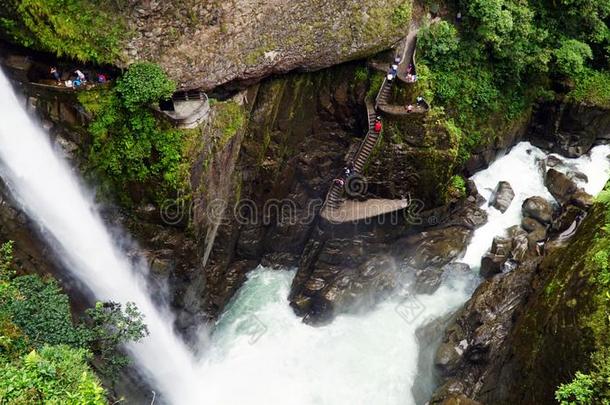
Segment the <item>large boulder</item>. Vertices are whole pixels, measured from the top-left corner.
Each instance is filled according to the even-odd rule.
[[[330,0],[321,3],[317,0],[285,1],[261,0],[236,0],[232,2],[220,2],[216,0],[166,1],[130,0],[124,17],[130,30],[130,38],[126,43],[122,62],[152,61],[160,64],[181,87],[210,89],[231,82],[242,82],[246,84],[276,73],[284,73],[295,69],[314,70],[375,54],[390,47],[407,33],[410,20],[408,4],[403,0],[383,0],[377,1],[353,0],[347,8],[344,1]],[[395,18],[399,10],[401,18]]]
[[[507,257],[502,255],[498,255],[490,252],[487,252],[482,258],[481,260],[480,275],[485,278],[489,278],[501,273],[503,264],[507,261]]]
[[[504,181],[500,181],[494,191],[490,200],[489,205],[494,207],[503,213],[507,210],[515,196],[514,192],[511,186],[508,182]]]
[[[587,193],[581,189],[579,189],[571,196],[570,203],[579,208],[585,210],[589,209],[593,205],[594,201],[594,197]]]
[[[524,217],[529,217],[534,219],[538,221],[543,224],[550,224],[552,220],[553,214],[553,209],[550,203],[542,197],[538,196],[534,196],[526,199],[522,205],[522,213]]]
[[[578,189],[576,183],[566,175],[554,169],[549,169],[546,174],[544,184],[556,200],[561,204],[568,202]]]

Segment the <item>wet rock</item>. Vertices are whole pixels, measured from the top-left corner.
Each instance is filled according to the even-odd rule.
[[[458,394],[460,395],[452,395],[445,399],[441,404],[442,405],[483,405],[479,402],[471,399],[462,394]]]
[[[443,269],[432,267],[425,268],[427,269],[417,271],[414,289],[415,294],[432,294],[437,290],[441,283],[443,279]]]
[[[434,363],[437,368],[445,375],[450,375],[460,362],[464,354],[467,344],[465,340],[456,345],[451,342],[445,342],[440,345],[436,352]]]
[[[588,152],[598,139],[604,139],[610,132],[610,117],[607,109],[581,104],[560,102],[550,102],[539,105],[533,116],[530,134],[532,143],[536,145],[568,157],[578,157]]]
[[[524,218],[522,225],[524,229],[528,230],[528,235],[527,237],[530,243],[530,246],[534,246],[536,242],[540,242],[545,240],[547,236],[547,231],[548,227],[539,223],[539,222],[530,218]]]
[[[409,261],[409,265],[419,269],[431,266],[439,267],[449,262],[458,256],[461,252],[467,240],[470,235],[470,231],[466,228],[455,226],[447,228],[422,232],[420,241],[416,250]]]
[[[138,217],[143,220],[152,223],[162,223],[160,213],[158,208],[153,204],[143,204],[136,207],[135,212]]]
[[[527,234],[523,233],[515,236],[512,240],[511,258],[518,263],[520,263],[524,261],[526,257],[528,250],[529,246]]]
[[[510,238],[501,237],[497,236],[498,237],[494,237],[490,251],[497,255],[506,256],[510,253],[512,246],[512,242]]]
[[[462,395],[466,388],[463,382],[456,379],[450,379],[446,383],[436,390],[430,401],[430,405],[442,405],[444,401],[448,399],[453,397]]]
[[[470,274],[471,270],[470,266],[464,263],[458,263],[452,262],[454,263],[449,263],[442,268],[443,274],[443,278],[449,278],[454,276],[458,276]]]
[[[553,221],[552,226],[552,231],[558,233],[562,233],[569,229],[576,221],[584,215],[585,211],[582,209],[573,205],[568,205],[557,218]]]
[[[586,210],[592,206],[595,198],[581,189],[578,189],[571,197],[569,202],[575,206],[581,209]]]
[[[259,258],[263,250],[263,245],[262,241],[264,240],[265,229],[260,225],[246,225],[240,232],[237,244],[237,254],[241,257],[249,259],[254,259]]]
[[[552,168],[557,167],[563,165],[563,161],[559,158],[558,157],[553,155],[549,155],[544,161],[546,167],[548,168]]]
[[[504,181],[500,181],[494,191],[490,200],[489,205],[494,207],[503,213],[507,210],[515,196],[514,192],[511,186],[508,182]]]
[[[497,255],[488,251],[482,258],[481,260],[480,275],[485,278],[489,278],[494,276],[494,275],[502,273],[502,266],[507,259],[507,257],[502,255]]]
[[[553,210],[552,206],[548,201],[541,197],[535,196],[536,197],[531,197],[525,200],[522,205],[522,213],[524,217],[530,217],[538,221],[543,224],[550,224],[552,220]]]
[[[536,230],[540,227],[544,227],[541,223],[534,219],[530,217],[524,217],[521,224],[522,228],[527,232],[532,232]]]
[[[448,327],[438,354],[439,363],[437,367],[442,377],[447,379],[432,397],[431,404],[439,404],[451,394],[463,395],[477,400],[480,388],[479,381],[486,376],[486,370],[502,363],[503,359],[502,355],[506,349],[505,341],[514,323],[515,311],[526,301],[527,295],[531,290],[530,284],[536,269],[537,261],[526,260],[512,271],[500,277],[494,277],[485,281],[477,288],[472,297],[457,314]],[[450,349],[460,346],[464,350],[462,355],[452,353]]]
[[[514,238],[520,235],[525,235],[528,233],[519,225],[514,225],[507,229],[507,234],[510,239]]]
[[[55,141],[56,145],[55,149],[63,155],[69,160],[73,160],[78,157],[79,146],[73,142],[63,137],[57,137]]]
[[[572,196],[578,189],[577,184],[566,175],[554,169],[549,169],[546,174],[544,184],[556,200],[561,204],[568,202]]]
[[[580,171],[571,170],[567,172],[567,174],[568,178],[574,181],[578,181],[586,183],[589,181],[588,176]]]

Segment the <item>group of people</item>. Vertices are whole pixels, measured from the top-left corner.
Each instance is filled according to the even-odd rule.
[[[62,82],[62,76],[56,67],[51,67],[49,72],[58,85],[64,85],[69,88],[79,88],[84,85],[88,83],[87,76],[80,69],[76,69],[69,77],[68,79]],[[96,75],[96,82],[101,84],[107,82],[108,80],[107,76],[101,72]]]
[[[389,70],[387,74],[387,81],[393,81],[398,75],[398,70],[401,59],[397,56],[394,61],[391,65]],[[406,81],[409,83],[413,83],[417,81],[417,77],[414,66],[411,62],[408,66],[406,76]]]
[[[421,96],[418,96],[416,99],[416,106],[419,107],[425,108],[426,107],[426,103],[425,99]],[[408,113],[413,112],[414,106],[411,104],[409,104],[405,106],[405,107]]]
[[[414,66],[411,62],[408,67],[406,77],[406,81],[410,83],[413,83],[417,81],[417,77]]]
[[[401,61],[400,57],[396,57],[389,70],[387,76],[387,80],[389,81],[393,81],[396,76],[397,78],[398,72],[398,67]]]
[[[355,174],[355,169],[353,161],[350,160],[344,168],[343,167],[342,175],[334,180],[335,183],[341,187],[343,187],[348,179]]]

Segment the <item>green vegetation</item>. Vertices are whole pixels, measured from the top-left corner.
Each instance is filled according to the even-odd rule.
[[[392,22],[395,26],[401,28],[407,28],[411,18],[412,2],[411,0],[405,0],[400,3],[394,10],[392,17]]]
[[[585,254],[587,270],[590,275],[589,283],[592,287],[594,304],[593,312],[582,319],[583,327],[592,330],[594,341],[594,350],[591,356],[590,366],[588,372],[578,371],[571,382],[559,386],[555,394],[557,401],[563,405],[610,405],[610,319],[608,315],[610,306],[610,247],[610,182],[596,200],[605,210],[605,218],[594,237]]]
[[[456,175],[452,176],[449,183],[450,183],[450,193],[455,193],[457,196],[462,197],[466,195],[466,183],[463,177],[459,175]]]
[[[21,356],[18,360],[0,365],[0,398],[3,403],[20,404],[32,404],[36,403],[81,405],[79,404],[97,405],[106,404],[105,393],[98,379],[87,364],[87,360],[91,357],[85,349],[74,349],[65,345],[57,346],[43,346],[39,351],[35,350]]]
[[[246,114],[242,107],[238,104],[232,101],[217,103],[215,107],[216,112],[213,124],[215,129],[217,129],[222,135],[219,140],[217,146],[220,147],[224,146],[234,135],[245,126],[246,120]]]
[[[418,44],[418,67],[421,85],[431,91],[429,101],[444,108],[447,114],[465,135],[460,146],[461,161],[465,160],[476,146],[493,141],[495,136],[525,114],[534,100],[543,95],[548,95],[551,80],[571,81],[576,84],[569,98],[604,105],[610,105],[610,82],[608,74],[602,67],[607,65],[610,46],[610,32],[604,21],[610,14],[610,1],[532,0],[460,0],[457,5],[463,16],[463,23],[457,27],[444,21],[424,27],[420,34]]]
[[[557,390],[555,394],[556,400],[562,405],[610,405],[610,353],[606,352],[601,352],[593,355],[592,362],[593,366],[591,372],[587,374],[581,372],[577,372],[573,380],[569,383],[561,385]]]
[[[117,80],[115,88],[79,93],[79,100],[94,117],[89,129],[94,138],[89,157],[90,168],[105,179],[109,190],[127,190],[130,185],[143,184],[146,189],[155,189],[154,195],[148,196],[152,199],[161,200],[174,191],[182,187],[186,181],[186,175],[181,164],[183,152],[185,133],[172,127],[166,121],[156,118],[149,106],[161,100],[169,98],[175,89],[174,83],[170,81],[160,67],[149,63],[139,63],[131,66],[124,76]],[[129,199],[123,194],[123,202],[127,203]]]
[[[600,71],[588,68],[585,68],[582,73],[575,78],[575,84],[574,88],[569,95],[571,99],[577,102],[591,103],[606,108],[610,108],[610,72],[606,71]]]
[[[98,63],[109,62],[116,62],[119,56],[120,44],[125,34],[124,25],[116,12],[116,2],[109,0],[6,0],[0,3],[0,35],[19,44],[37,49],[54,53],[59,56],[65,56],[84,61],[89,61]]]
[[[374,71],[370,77],[369,88],[367,93],[367,97],[372,100],[375,100],[383,83],[385,76],[382,72]]]
[[[119,304],[110,303],[104,304],[98,303],[94,308],[87,310],[83,321],[77,324],[73,322],[68,298],[54,280],[47,280],[35,275],[17,276],[14,268],[11,242],[0,246],[0,403],[99,404],[106,403],[106,393],[97,375],[102,375],[107,382],[112,382],[121,368],[129,362],[119,350],[121,343],[139,340],[148,333],[142,317],[133,304],[128,304],[124,312]]]
[[[125,75],[118,80],[116,88],[117,93],[121,96],[124,106],[131,111],[137,111],[140,107],[163,100],[169,99],[176,88],[175,83],[168,79],[164,71],[158,65],[150,63],[136,63],[130,67]]]

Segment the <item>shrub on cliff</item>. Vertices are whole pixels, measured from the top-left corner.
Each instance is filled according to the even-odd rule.
[[[120,193],[137,185],[141,188],[156,191],[150,198],[163,200],[167,194],[179,188],[185,180],[180,163],[182,158],[183,142],[183,132],[156,118],[150,108],[151,104],[170,97],[175,89],[175,84],[170,80],[159,66],[149,63],[139,63],[131,66],[123,77],[119,78],[115,87],[110,90],[101,90],[97,92],[80,92],[79,99],[86,109],[94,115],[89,129],[94,139],[89,156],[90,167],[108,181],[107,187],[112,191]],[[122,193],[123,202],[129,203],[130,199]]]
[[[144,107],[151,103],[156,103],[162,100],[170,98],[176,88],[175,83],[169,79],[161,67],[155,64],[143,62],[145,63],[137,63],[130,66],[126,74],[117,80],[116,90],[120,95],[124,106],[131,110],[135,110],[141,107]]]

